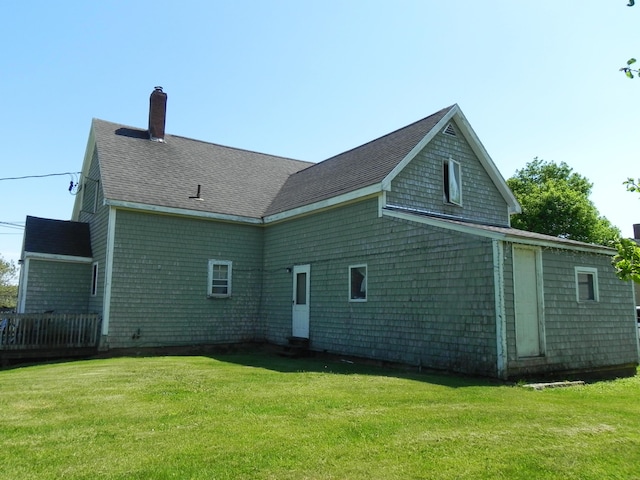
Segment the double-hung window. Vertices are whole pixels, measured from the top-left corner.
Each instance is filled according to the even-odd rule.
[[[460,164],[451,158],[443,162],[443,190],[445,203],[448,203],[458,205],[462,205],[462,194],[461,171]]]
[[[221,298],[230,297],[232,292],[232,261],[210,259],[208,265],[208,297],[217,298]]]
[[[584,267],[575,267],[576,291],[576,298],[578,303],[587,302],[598,302],[599,300],[598,277],[596,268]]]

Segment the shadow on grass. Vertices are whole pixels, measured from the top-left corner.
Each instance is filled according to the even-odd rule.
[[[348,375],[363,375],[392,377],[429,383],[454,388],[484,386],[501,386],[506,384],[498,380],[424,369],[420,369],[404,364],[399,364],[342,356],[316,353],[309,357],[291,358],[278,355],[275,351],[209,354],[207,357],[218,361],[251,367],[265,369],[282,373],[294,373],[309,372]]]

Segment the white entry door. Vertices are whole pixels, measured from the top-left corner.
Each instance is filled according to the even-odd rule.
[[[529,357],[540,356],[543,352],[541,337],[542,327],[540,279],[540,273],[538,263],[539,249],[513,247],[513,269],[516,339],[516,348],[518,357]]]
[[[293,267],[293,291],[292,324],[292,336],[304,338],[309,338],[309,309],[310,287],[310,265],[297,265]]]

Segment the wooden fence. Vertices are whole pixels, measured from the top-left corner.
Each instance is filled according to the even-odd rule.
[[[99,314],[29,314],[1,313],[0,318],[0,352],[37,351],[49,351],[53,350],[97,348],[100,339],[101,327],[101,319]]]

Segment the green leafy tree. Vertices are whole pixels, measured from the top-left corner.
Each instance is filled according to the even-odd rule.
[[[639,192],[640,194],[640,177],[636,180],[633,179],[633,178],[629,178],[622,184],[626,185],[628,191],[633,192]]]
[[[617,277],[628,282],[630,280],[640,284],[640,248],[633,240],[625,239],[620,239],[616,246],[618,252],[614,257],[612,261]]]
[[[522,207],[522,213],[512,216],[512,226],[519,229],[556,236],[562,238],[590,243],[613,246],[620,237],[620,231],[601,215],[589,198],[593,185],[587,178],[575,172],[564,162],[558,163],[541,160],[536,158],[506,181]]]
[[[18,288],[15,283],[17,268],[13,262],[7,261],[0,255],[0,307],[8,307],[15,308],[17,300],[17,292]]]
[[[627,239],[622,239],[616,244],[617,254],[613,258],[612,263],[618,277],[626,281],[630,280],[640,284],[640,246],[634,241]],[[636,180],[629,178],[624,182],[628,191],[640,193],[640,178]]]

